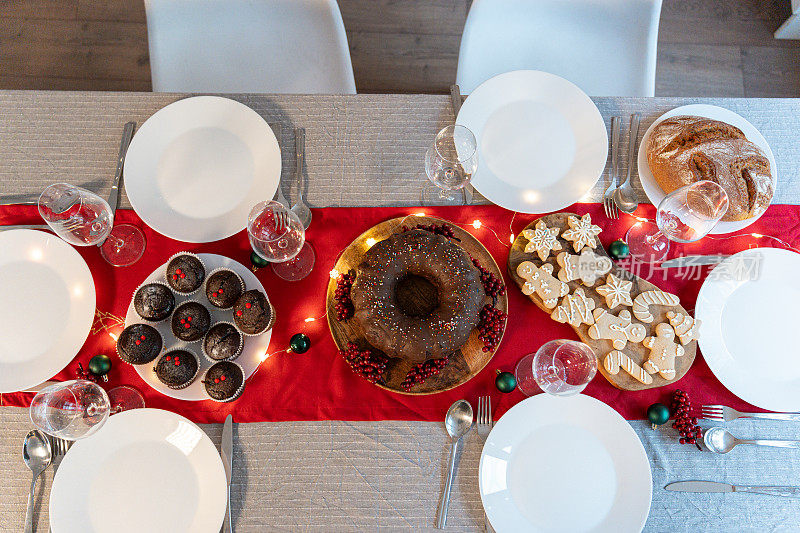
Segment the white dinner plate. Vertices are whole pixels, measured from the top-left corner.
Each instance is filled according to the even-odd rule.
[[[477,138],[479,166],[472,179],[473,187],[491,201],[510,210],[527,213],[545,213],[560,210],[578,201],[590,191],[602,174],[607,161],[608,141],[604,120],[592,100],[574,84],[558,76],[540,71],[519,70],[501,74],[484,82],[469,95],[458,114],[457,123],[468,127]]]
[[[146,323],[156,328],[164,340],[164,351],[176,348],[188,349],[196,354],[200,363],[197,378],[187,387],[177,390],[169,388],[159,381],[154,371],[155,360],[148,364],[134,366],[140,377],[150,386],[161,393],[176,399],[196,401],[209,399],[201,380],[204,373],[212,365],[202,353],[202,339],[189,343],[178,340],[171,331],[171,318],[156,323],[145,321],[136,312],[133,305],[133,294],[125,318],[125,327],[135,323]],[[261,363],[269,345],[272,333],[272,328],[261,334],[253,336],[244,335],[244,346],[242,352],[234,361],[242,366],[246,378],[252,375]],[[216,268],[228,268],[241,276],[247,290],[256,289],[266,294],[263,286],[252,271],[237,261],[221,255],[201,253],[196,255],[203,261],[207,276]],[[176,307],[185,301],[196,300],[207,308],[211,316],[212,324],[221,321],[234,323],[232,309],[223,310],[213,306],[207,300],[204,284],[198,291],[190,295],[184,295],[174,292]],[[157,281],[164,282],[167,262],[154,270],[141,284]]]
[[[225,98],[213,96],[198,96],[177,101],[156,112],[140,128],[132,140],[125,160],[124,181],[126,192],[133,208],[146,224],[167,237],[186,242],[209,242],[229,237],[245,228],[250,208],[260,201],[272,199],[279,183],[281,168],[280,148],[272,130],[262,117],[244,104]]]
[[[701,320],[699,346],[710,369],[723,385],[742,399],[761,408],[774,411],[800,411],[800,346],[793,338],[793,333],[797,328],[797,303],[800,299],[800,289],[795,280],[800,268],[800,254],[787,250],[772,248],[754,248],[733,255],[715,267],[704,282],[699,293],[695,310],[696,319]]]
[[[642,137],[639,147],[637,164],[640,181],[645,193],[652,204],[657,207],[666,194],[657,182],[649,168],[646,153],[647,142],[654,127],[664,120],[675,116],[684,115],[703,117],[728,123],[738,128],[745,134],[746,138],[760,148],[768,158],[771,167],[773,191],[777,188],[777,168],[774,155],[764,136],[748,121],[740,115],[727,109],[716,106],[704,104],[692,104],[673,109],[662,115],[654,121]],[[715,234],[722,234],[734,232],[745,228],[763,216],[763,212],[757,216],[741,221],[720,221],[710,233]]]
[[[54,533],[143,533],[219,532],[225,515],[227,486],[225,471],[218,451],[207,435],[196,425],[180,415],[157,409],[136,409],[112,415],[94,435],[75,442],[59,466],[52,487],[49,506],[50,525]]]
[[[642,443],[628,423],[612,408],[600,401],[585,395],[562,397],[541,394],[524,400],[505,413],[489,434],[482,452],[479,468],[479,484],[482,501],[488,518],[497,533],[516,532],[560,531],[573,533],[584,532],[633,532],[642,530],[649,513],[652,494],[652,479],[650,465]]]
[[[0,359],[0,393],[24,390],[48,380],[65,367],[76,355],[88,336],[94,317],[96,302],[95,287],[91,273],[84,260],[74,248],[53,234],[44,231],[20,229],[0,232]]]

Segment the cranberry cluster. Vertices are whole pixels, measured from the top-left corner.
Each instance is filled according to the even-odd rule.
[[[337,281],[337,288],[334,295],[336,315],[336,320],[341,321],[346,320],[352,317],[354,313],[354,307],[350,297],[352,285],[355,280],[356,275],[354,271],[350,271],[349,273],[340,275]]]
[[[430,376],[439,374],[442,369],[448,364],[449,360],[448,356],[437,359],[431,359],[415,365],[407,374],[404,380],[400,385],[403,390],[407,392],[416,385],[421,384]]]
[[[473,258],[472,261],[473,265],[481,272],[481,281],[484,287],[486,294],[493,298],[496,298],[506,293],[506,287],[502,280],[495,277],[494,274],[487,269],[483,268],[477,259]]]
[[[674,392],[672,400],[671,410],[676,420],[672,424],[673,429],[678,430],[681,436],[679,440],[680,444],[693,444],[698,445],[696,441],[702,438],[702,432],[701,428],[697,426],[697,419],[691,416],[691,405],[688,394],[679,389]]]
[[[380,381],[387,364],[388,359],[381,354],[374,353],[368,349],[361,350],[354,342],[348,342],[347,348],[339,352],[354,372],[372,383]]]
[[[448,225],[444,224],[439,225],[431,224],[430,225],[418,224],[412,229],[416,229],[428,231],[432,233],[441,235],[450,239],[460,242],[460,240],[456,237],[452,227]],[[405,232],[410,231],[411,227],[403,226],[401,231]]]
[[[488,352],[494,349],[499,342],[503,334],[504,322],[508,315],[495,307],[491,304],[485,304],[480,313],[480,318],[478,326],[479,336],[484,345],[483,352]]]

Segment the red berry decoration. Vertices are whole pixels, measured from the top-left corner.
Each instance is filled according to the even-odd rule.
[[[479,334],[479,339],[484,343],[483,351],[488,352],[496,348],[502,337],[504,329],[504,325],[507,314],[496,308],[491,304],[486,304],[480,312],[480,319],[477,327]]]
[[[702,449],[696,441],[702,438],[702,429],[697,424],[697,419],[691,416],[691,405],[688,394],[678,388],[673,394],[671,409],[675,416],[675,421],[672,425],[673,429],[676,429],[680,435],[679,443],[684,444],[694,444],[698,449]]]
[[[473,258],[472,261],[473,265],[481,272],[481,282],[483,285],[486,294],[496,300],[496,298],[506,293],[506,287],[502,280],[496,278],[494,274],[487,269],[483,268],[478,260]]]
[[[460,240],[456,237],[452,227],[446,224],[437,225],[433,224],[427,225],[419,224],[412,228],[426,231],[443,236],[450,239],[460,242]],[[406,232],[413,229],[403,225],[402,232]]]
[[[424,383],[426,379],[432,375],[438,375],[444,367],[448,364],[449,360],[448,356],[437,359],[431,359],[415,365],[407,374],[400,386],[404,391],[408,392],[416,385]]]
[[[388,360],[386,356],[378,353],[374,353],[368,349],[361,350],[354,342],[348,342],[347,348],[340,351],[340,354],[355,373],[363,377],[372,383],[375,383],[382,380],[382,375],[386,367]]]
[[[350,296],[352,285],[355,280],[355,271],[351,271],[346,274],[341,274],[337,281],[337,288],[334,294],[336,317],[337,321],[343,321],[352,317],[354,313],[354,308]]]

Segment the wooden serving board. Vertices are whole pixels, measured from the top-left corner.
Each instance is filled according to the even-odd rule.
[[[379,387],[395,392],[412,395],[425,395],[443,392],[465,383],[480,372],[491,359],[500,343],[493,351],[485,352],[477,330],[473,330],[466,344],[449,357],[449,362],[438,375],[430,376],[424,383],[414,386],[408,393],[399,386],[415,363],[397,358],[390,358],[383,376],[384,383],[375,383]],[[385,221],[369,229],[353,241],[344,251],[334,267],[337,272],[346,273],[352,270],[356,271],[369,247],[393,234],[402,231],[403,226],[413,228],[420,224],[446,224],[452,228],[455,235],[461,241],[456,243],[500,280],[503,274],[489,252],[475,237],[465,230],[445,220],[433,217],[411,215]],[[327,294],[327,318],[334,342],[341,351],[350,342],[379,352],[366,341],[362,330],[353,318],[339,322],[336,317],[334,293],[337,287],[337,280],[332,278],[329,283]],[[403,304],[410,306],[425,306],[431,298],[430,287],[424,282],[417,287],[407,287],[403,294],[397,296],[406,300]],[[508,314],[507,293],[497,299],[495,307]],[[487,296],[484,304],[493,300]]]
[[[573,327],[581,341],[590,346],[598,357],[598,371],[616,387],[625,390],[640,390],[660,387],[676,382],[684,376],[691,366],[696,356],[697,342],[693,341],[684,346],[685,355],[676,358],[675,363],[676,374],[674,379],[666,380],[657,374],[653,374],[653,382],[648,385],[636,380],[621,368],[616,375],[608,373],[603,366],[603,360],[608,353],[614,349],[610,340],[596,340],[589,337],[588,332],[590,326],[582,324],[577,328]],[[524,261],[530,261],[539,267],[546,262],[554,266],[554,276],[561,269],[556,260],[557,254],[564,251],[574,254],[573,243],[562,238],[561,233],[568,228],[567,216],[579,216],[572,213],[555,213],[533,221],[524,229],[534,229],[536,222],[542,219],[549,228],[557,227],[561,230],[558,239],[562,246],[562,250],[552,251],[546,261],[541,261],[537,253],[524,253],[528,241],[520,233],[515,240],[509,253],[508,266],[509,274],[520,288],[526,283],[517,273],[517,266]],[[642,292],[659,289],[658,287],[619,267],[614,263],[610,272],[618,277],[634,283],[631,292],[632,299]],[[685,314],[689,313],[681,306],[668,306],[654,305],[649,308],[654,317],[653,323],[644,324],[648,337],[653,336],[656,325],[667,321],[666,313],[671,310]],[[605,298],[596,292],[595,288],[603,285],[606,276],[602,276],[593,287],[586,286],[579,280],[569,282],[570,294],[582,287],[586,295],[594,300],[597,308],[607,309]],[[628,342],[622,351],[640,366],[649,358],[650,351],[641,344]],[[551,311],[546,308],[535,293],[528,297],[549,315]],[[594,249],[597,255],[609,256],[601,244]],[[631,307],[619,307],[611,312],[616,315],[623,309],[631,311]]]

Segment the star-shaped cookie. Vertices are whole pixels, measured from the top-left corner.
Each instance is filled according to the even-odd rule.
[[[533,230],[527,229],[522,232],[523,237],[529,240],[524,250],[525,253],[529,253],[536,252],[542,261],[546,260],[552,250],[560,250],[563,248],[557,238],[559,231],[558,227],[548,228],[544,221],[539,220],[536,224]]]
[[[624,280],[610,273],[606,279],[606,283],[596,288],[597,293],[605,297],[608,308],[613,309],[619,305],[628,306],[633,306],[633,301],[630,294],[632,287],[632,282]]]
[[[568,224],[570,228],[562,233],[563,238],[573,242],[574,251],[578,252],[586,246],[593,248],[597,246],[596,236],[603,230],[598,226],[591,224],[591,217],[588,213],[579,218],[572,216],[568,216]]]

